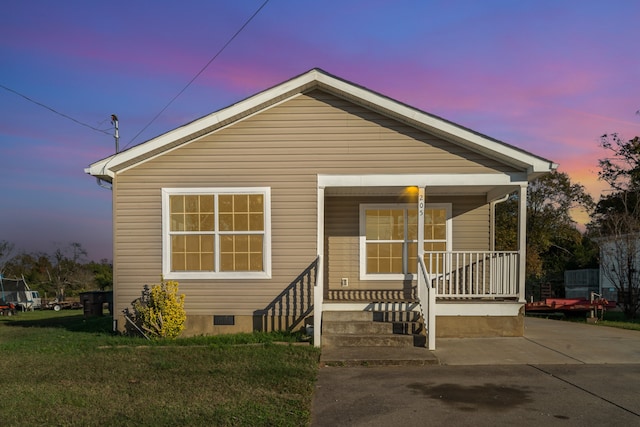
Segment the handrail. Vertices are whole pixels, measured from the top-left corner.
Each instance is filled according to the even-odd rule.
[[[318,278],[318,265],[320,258],[318,257],[301,273],[269,304],[264,309],[259,311],[262,318],[262,330],[280,330],[285,329],[290,331],[295,329],[314,309],[314,305],[312,300],[314,293],[313,289],[317,286]]]
[[[418,264],[419,274],[417,282],[418,290],[418,301],[419,299],[421,314],[426,321],[426,311],[424,307],[424,302],[427,297],[429,292],[428,285],[431,281],[426,269],[426,266],[422,257],[418,257]]]
[[[435,350],[435,290],[433,287],[433,283],[427,270],[423,257],[418,257],[418,278],[417,282],[418,290],[418,297],[422,318],[425,323],[425,328],[427,335],[427,348],[430,350]],[[426,302],[426,311],[425,308],[425,300]]]
[[[321,255],[317,253],[316,262],[316,278],[313,290],[313,345],[319,349],[321,345],[322,325],[324,291],[324,274],[323,259]]]

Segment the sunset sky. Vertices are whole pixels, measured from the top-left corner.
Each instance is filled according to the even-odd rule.
[[[112,259],[111,191],[101,188],[83,170],[91,163],[114,153],[114,140],[110,114],[119,115],[121,148],[131,147],[316,67],[395,99],[557,162],[573,181],[583,184],[597,200],[603,187],[597,180],[597,160],[606,154],[597,146],[600,134],[618,132],[627,140],[640,133],[640,50],[639,35],[640,1],[634,0],[440,0],[270,0],[216,58],[212,59],[266,0],[158,1],[136,0],[100,2],[82,0],[70,1],[3,0],[0,24],[0,239],[15,243],[17,251],[52,253],[56,248],[77,241],[88,251],[89,260]],[[177,96],[165,111],[152,121]]]

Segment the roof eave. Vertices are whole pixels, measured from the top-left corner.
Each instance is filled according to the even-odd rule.
[[[315,88],[326,90],[339,96],[343,96],[447,140],[496,159],[506,164],[522,169],[532,179],[556,169],[557,164],[500,141],[496,140],[397,101],[383,95],[329,74],[319,69],[313,69],[307,72],[225,108],[189,123],[143,143],[92,164],[84,171],[110,183],[117,171],[135,164],[167,149],[192,140],[205,133],[211,132],[225,125],[283,100]]]

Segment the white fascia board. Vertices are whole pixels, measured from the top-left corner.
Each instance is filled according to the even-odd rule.
[[[114,175],[112,171],[108,170],[107,167],[116,155],[113,155],[92,164],[87,168],[84,169],[84,172],[93,176],[99,177],[105,179],[109,178],[109,180],[113,178]]]
[[[185,138],[204,129],[210,128],[214,129],[222,123],[231,118],[264,103],[268,102],[280,96],[303,86],[313,81],[318,73],[316,69],[295,78],[230,106],[201,118],[181,127],[177,128],[132,148],[90,165],[85,171],[92,175],[114,176],[113,169],[120,165],[135,159],[147,153],[160,149],[166,145],[178,140]]]
[[[373,187],[396,186],[400,187],[413,186],[427,187],[432,186],[444,187],[449,186],[485,186],[489,185],[494,186],[524,184],[528,181],[525,174],[522,173],[518,174],[421,174],[375,175],[318,175],[318,188],[339,187]]]

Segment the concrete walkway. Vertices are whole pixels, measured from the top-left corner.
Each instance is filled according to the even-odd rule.
[[[557,364],[587,364],[640,363],[640,332],[587,324],[526,317],[524,337],[510,338],[437,339],[434,353],[440,364],[451,365]]]
[[[439,363],[422,366],[321,366],[312,402],[312,426],[512,426],[587,426],[594,425],[623,426],[640,425],[640,332],[528,317],[525,321],[525,336],[521,338],[439,339],[434,354]]]

